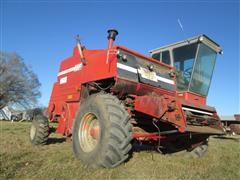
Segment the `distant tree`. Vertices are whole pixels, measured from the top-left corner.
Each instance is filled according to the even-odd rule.
[[[36,75],[23,61],[23,60],[18,54],[14,53],[8,53],[0,52],[0,109],[1,109],[6,106],[13,106],[30,107],[34,106],[37,101],[37,98],[40,97],[40,90],[39,92],[40,83],[37,76]]]
[[[39,115],[48,116],[44,113],[46,113],[46,107],[38,107],[31,109],[27,109],[25,112],[24,116],[25,114],[25,116],[23,120],[33,120],[35,116]]]

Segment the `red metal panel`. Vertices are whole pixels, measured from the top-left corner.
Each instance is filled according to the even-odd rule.
[[[72,132],[72,128],[75,117],[77,112],[79,108],[79,102],[72,102],[70,103],[64,103],[61,109],[61,115],[59,119],[58,128],[57,126],[56,132],[59,133],[67,135],[70,135]]]
[[[77,53],[77,49],[75,47],[73,56],[69,58],[62,61],[59,72],[58,77],[58,81],[54,85],[51,97],[50,102],[55,101],[80,101],[79,91],[82,84],[93,81],[107,78],[116,76],[116,60],[113,54],[109,54],[108,63],[106,61],[108,52],[105,50],[90,50],[84,49],[83,52],[87,62],[87,65],[85,66],[82,65],[80,69],[75,71],[69,71],[77,65],[81,64],[80,57]],[[60,82],[65,78],[64,84]]]
[[[128,52],[142,58],[154,63],[159,64],[159,65],[168,67],[169,69],[173,69],[175,68],[167,64],[161,62],[157,60],[152,58],[139,53],[135,51],[134,51],[122,46],[117,46],[114,48],[119,48]]]
[[[87,63],[84,67],[81,62],[77,47],[75,47],[72,56],[62,61],[60,67],[58,75],[57,82],[54,84],[48,108],[48,112],[51,118],[57,115],[59,120],[58,127],[56,132],[64,134],[68,134],[72,132],[71,131],[75,115],[79,107],[81,85],[87,82],[89,82],[104,79],[111,77],[115,77],[117,72],[116,59],[116,52],[113,50],[110,51],[106,50],[91,50],[83,49],[83,53]]]
[[[164,95],[154,96],[149,95],[147,96],[135,96],[134,107],[135,111],[141,112],[157,119],[164,122],[169,123],[173,125],[177,128],[178,128],[180,132],[184,132],[185,130],[185,118],[182,112],[181,106],[178,105],[178,102],[176,102],[174,97]],[[174,106],[174,110],[170,110],[168,106]]]
[[[183,99],[191,103],[203,105],[206,105],[206,98],[202,96],[189,92],[179,92],[178,94],[177,92],[177,96],[182,99]]]

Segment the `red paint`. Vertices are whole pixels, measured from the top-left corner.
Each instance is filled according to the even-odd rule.
[[[72,56],[62,61],[60,65],[57,81],[54,85],[49,103],[48,110],[50,120],[54,120],[58,121],[58,126],[55,132],[70,136],[72,132],[72,128],[76,114],[81,108],[81,94],[84,84],[100,80],[111,78],[115,79],[115,84],[111,90],[113,94],[121,93],[133,98],[133,110],[143,113],[153,118],[155,118],[167,123],[171,124],[179,130],[179,132],[185,132],[186,126],[185,118],[182,109],[182,104],[186,103],[205,108],[206,102],[205,98],[195,94],[187,92],[185,93],[178,93],[160,88],[141,83],[134,82],[126,79],[119,78],[117,72],[117,54],[116,56],[117,49],[122,49],[137,56],[145,59],[150,62],[156,63],[169,69],[169,71],[175,69],[172,67],[121,46],[113,46],[113,41],[109,40],[109,49],[95,50],[83,49],[83,54],[86,61],[86,66],[82,64],[80,56],[77,47],[74,48]],[[133,133],[134,138],[146,137],[152,139],[164,138],[154,134],[139,134]],[[98,135],[97,129],[92,129],[91,132],[93,137]],[[174,105],[174,109],[169,109],[169,107]],[[66,75],[62,73],[66,71]]]
[[[206,98],[197,94],[195,94],[191,92],[182,92],[180,93],[181,92],[177,93],[177,96],[180,98],[195,104],[206,105]]]
[[[95,139],[97,139],[99,137],[100,133],[99,128],[95,127],[96,128],[91,128],[90,133],[91,136]]]
[[[132,136],[134,139],[145,140],[155,140],[168,138],[165,136],[160,136],[156,134],[158,133],[133,133]]]
[[[161,62],[157,60],[150,57],[148,57],[135,51],[129,49],[123,46],[116,46],[116,48],[118,48],[128,52],[134,55],[145,59],[156,64],[158,64],[162,66],[168,67],[168,68],[173,70],[175,68],[167,64]]]

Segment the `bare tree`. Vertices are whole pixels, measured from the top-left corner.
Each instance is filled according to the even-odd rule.
[[[40,90],[39,92],[40,83],[37,76],[36,75],[23,61],[23,60],[18,54],[14,53],[6,53],[0,52],[0,109],[8,105],[8,106],[15,105],[15,106],[30,107],[34,105],[37,101],[37,98],[40,97]]]

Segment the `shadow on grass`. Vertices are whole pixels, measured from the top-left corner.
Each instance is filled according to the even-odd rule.
[[[47,145],[53,144],[57,144],[66,142],[66,138],[64,137],[59,138],[55,138],[51,137],[52,138],[48,138],[47,143]]]
[[[132,146],[132,150],[133,152],[148,151],[156,151],[156,145],[151,144],[147,142],[133,142]]]
[[[231,140],[237,142],[239,142],[240,140],[240,138],[236,137],[220,136],[213,136],[214,139],[218,139],[227,140]]]

